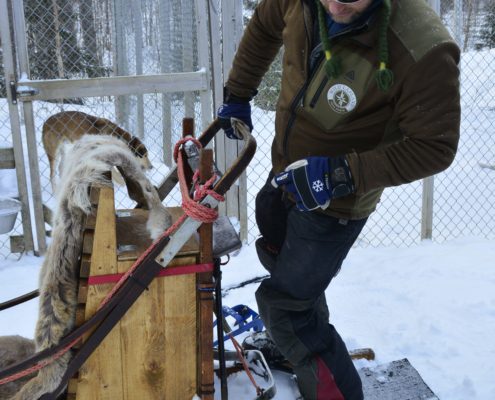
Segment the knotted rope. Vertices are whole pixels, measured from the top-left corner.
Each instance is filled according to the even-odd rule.
[[[174,159],[177,165],[177,170],[184,214],[159,237],[150,246],[135,262],[116,284],[99,305],[98,310],[110,301],[110,300],[132,274],[140,263],[153,251],[163,238],[170,236],[183,222],[188,216],[198,221],[205,223],[213,223],[218,217],[218,213],[216,210],[199,203],[203,198],[209,195],[218,201],[224,201],[225,198],[210,188],[217,178],[215,174],[202,185],[199,184],[199,172],[197,169],[193,175],[193,187],[195,188],[193,199],[189,196],[187,184],[184,172],[184,164],[181,146],[191,140],[200,150],[202,147],[201,143],[192,137],[186,137],[177,142],[174,149]],[[17,373],[8,376],[0,380],[0,385],[6,384],[22,378],[35,372],[41,369],[55,361],[61,357],[80,341],[81,335],[51,357],[38,362],[31,367]]]

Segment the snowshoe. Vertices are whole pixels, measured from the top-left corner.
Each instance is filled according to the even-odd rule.
[[[279,364],[285,361],[285,358],[279,350],[273,340],[269,335],[266,330],[259,332],[255,332],[246,337],[243,342],[242,346],[244,350],[257,350],[261,352],[269,365]]]

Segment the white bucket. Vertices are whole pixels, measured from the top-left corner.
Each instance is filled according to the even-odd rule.
[[[21,202],[15,199],[11,198],[4,197],[0,197],[0,234],[4,234],[9,232],[13,229],[16,220],[17,214],[21,209]]]

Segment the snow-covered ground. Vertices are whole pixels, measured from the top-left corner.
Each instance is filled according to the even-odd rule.
[[[333,322],[350,348],[372,347],[378,358],[373,362],[358,361],[358,367],[372,366],[407,357],[429,385],[442,400],[495,400],[495,342],[493,338],[495,334],[495,171],[480,168],[479,163],[493,164],[495,160],[495,145],[493,132],[495,113],[495,85],[492,72],[495,61],[495,50],[464,54],[462,66],[463,118],[459,151],[453,166],[436,179],[434,237],[443,243],[424,242],[405,248],[385,247],[352,249],[340,273],[326,292]],[[420,182],[388,190],[358,243],[362,244],[401,243],[418,241],[421,198]],[[35,289],[41,259],[28,254],[17,260],[13,257],[0,260],[0,302]],[[269,140],[273,116],[256,110],[255,129],[260,149],[249,170],[254,188],[247,196],[250,206],[256,192],[254,182],[259,185],[268,168]],[[257,259],[254,246],[247,245],[223,268],[225,288],[254,277],[266,274]],[[37,312],[37,300],[0,313],[0,335],[18,334],[32,338]],[[223,302],[231,306],[242,303],[256,309],[254,294],[257,285],[250,285],[240,289],[229,291]],[[239,374],[229,380],[231,399],[253,399],[253,390],[245,377]],[[295,399],[293,382],[285,375],[277,374],[277,400]],[[14,171],[0,171],[0,195],[16,196],[16,180]],[[51,104],[40,103],[35,126],[40,127],[45,119],[58,110]],[[42,177],[43,199],[52,200],[46,171]],[[3,104],[0,108],[0,121],[8,121]],[[158,176],[163,176],[165,168],[157,162]],[[158,147],[149,146],[159,160]],[[10,133],[5,130],[0,137],[9,137]],[[466,232],[479,236],[466,236]],[[9,147],[2,142],[0,147]]]
[[[372,366],[407,357],[441,400],[495,400],[495,381],[492,376],[495,366],[495,263],[495,241],[477,238],[464,238],[438,244],[427,242],[408,248],[356,248],[352,249],[340,273],[334,280],[327,291],[332,323],[337,327],[349,348],[372,347],[378,358],[373,362],[358,361],[358,367]],[[0,302],[37,288],[37,277],[41,259],[26,254],[18,261],[1,261],[0,266]],[[223,267],[223,285],[225,289],[245,280],[267,274],[257,260],[254,246],[246,246],[234,257],[229,264]],[[18,334],[29,337],[33,336],[37,305],[35,300],[10,310],[0,312],[0,335]],[[257,284],[252,284],[240,289],[230,290],[224,300],[225,305],[245,304],[256,310],[254,295]],[[240,375],[229,378],[230,397],[241,400],[253,398],[253,389],[246,377]],[[276,374],[278,392],[276,400],[295,400],[295,386],[286,375]]]

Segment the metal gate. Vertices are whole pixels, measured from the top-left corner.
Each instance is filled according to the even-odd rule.
[[[224,74],[228,70],[242,31],[242,3],[227,1],[185,0],[99,0],[83,1],[61,0],[0,0],[0,16],[3,68],[7,98],[0,108],[8,108],[10,130],[12,134],[12,147],[1,149],[2,166],[16,169],[19,197],[23,204],[22,223],[9,238],[9,243],[0,243],[1,255],[32,250],[42,253],[46,250],[45,230],[49,229],[50,214],[55,200],[50,179],[49,153],[42,143],[42,129],[48,118],[55,114],[74,115],[69,112],[83,113],[106,120],[139,138],[145,145],[154,168],[148,175],[154,184],[159,185],[172,163],[172,149],[179,136],[183,117],[194,117],[197,134],[213,120],[214,111],[222,102]],[[247,237],[245,175],[229,194],[220,212],[238,218],[241,222],[243,237]],[[237,155],[237,144],[218,136],[215,142],[217,166],[223,171]],[[167,205],[179,205],[178,192],[165,200]],[[127,195],[116,196],[121,207],[129,207]],[[81,121],[70,120],[71,129]]]

